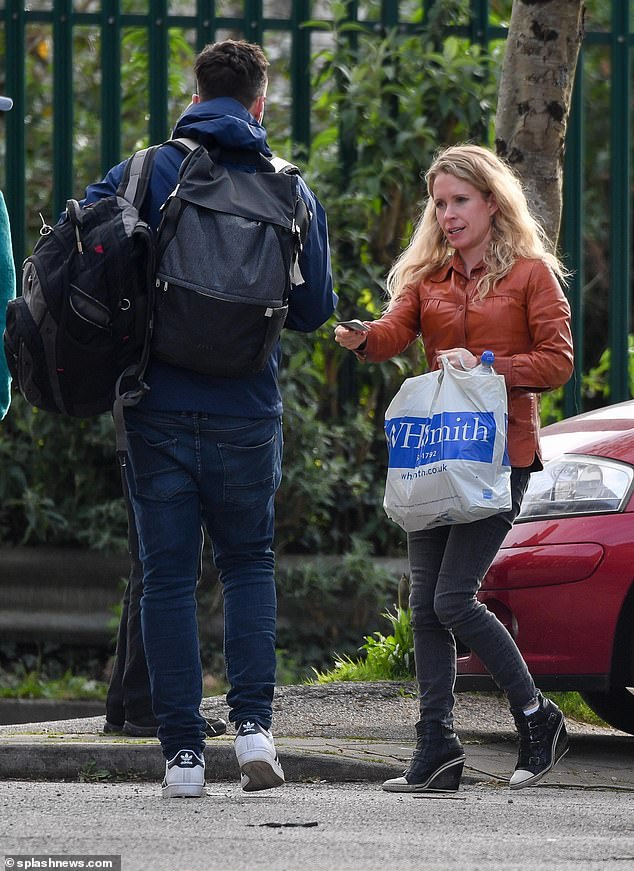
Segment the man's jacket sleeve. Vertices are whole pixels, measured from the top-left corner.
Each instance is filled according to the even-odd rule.
[[[300,269],[305,283],[293,286],[290,296],[289,311],[285,326],[294,330],[306,332],[314,330],[323,324],[334,312],[337,302],[337,297],[333,288],[327,220],[324,209],[300,177],[300,194],[307,204],[312,217],[307,235],[299,261]]]
[[[116,194],[117,190],[122,179],[126,161],[123,162],[113,167],[100,182],[91,184],[86,188],[85,197],[80,204],[87,205],[103,198]]]

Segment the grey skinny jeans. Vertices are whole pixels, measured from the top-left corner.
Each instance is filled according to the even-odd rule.
[[[512,509],[472,523],[439,527],[407,534],[410,571],[410,595],[416,672],[420,695],[421,721],[437,721],[453,729],[454,688],[456,676],[456,636],[479,657],[497,684],[506,694],[512,711],[527,707],[536,696],[535,684],[513,639],[501,622],[476,597],[482,580],[519,512],[530,474],[529,469],[513,468],[511,475]]]

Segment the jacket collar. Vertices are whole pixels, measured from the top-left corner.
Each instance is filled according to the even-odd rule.
[[[217,146],[226,149],[238,149],[260,153],[268,157],[273,155],[266,140],[266,130],[245,108],[241,103],[231,98],[223,97],[195,104],[190,104],[178,120],[172,134],[172,138],[182,137],[195,139],[207,147]]]
[[[457,252],[454,252],[450,259],[444,264],[428,276],[428,279],[433,282],[441,282],[446,281],[452,271],[456,272],[466,278],[468,278],[463,261]],[[473,279],[475,271],[479,272],[484,269],[484,262],[482,260],[472,269],[471,276]]]

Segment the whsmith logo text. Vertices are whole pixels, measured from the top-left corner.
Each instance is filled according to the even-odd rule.
[[[406,416],[386,420],[385,427],[389,453],[389,467],[412,469],[445,460],[458,459],[492,463],[496,432],[496,425],[493,412],[446,412],[425,418]]]

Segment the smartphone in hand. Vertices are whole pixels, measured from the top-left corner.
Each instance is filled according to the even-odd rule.
[[[361,332],[369,332],[369,327],[361,321],[357,319],[352,320],[339,322],[336,326],[342,326],[347,329],[352,331]]]

